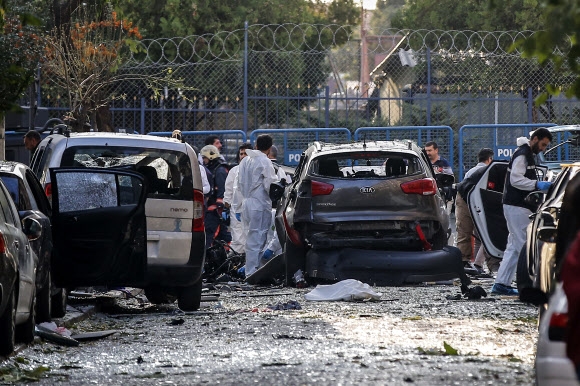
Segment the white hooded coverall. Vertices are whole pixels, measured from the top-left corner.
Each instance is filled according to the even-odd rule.
[[[234,187],[240,194],[234,197],[234,207],[241,207],[241,220],[244,227],[247,231],[246,244],[245,243],[246,259],[245,273],[247,277],[255,272],[259,266],[261,252],[266,244],[268,231],[271,225],[271,217],[272,203],[269,195],[270,185],[278,180],[272,162],[262,151],[247,149],[246,156],[239,165],[238,175]],[[240,204],[239,200],[243,200]]]
[[[232,238],[231,247],[236,253],[245,253],[246,233],[243,229],[242,222],[237,220],[235,213],[241,213],[241,208],[234,205],[234,196],[239,194],[238,190],[235,188],[234,184],[239,172],[239,165],[233,167],[229,172],[225,184],[224,202],[230,203],[230,231]],[[243,201],[238,198],[237,202],[241,203]]]

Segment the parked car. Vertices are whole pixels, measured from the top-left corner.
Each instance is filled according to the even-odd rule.
[[[42,225],[42,236],[30,243],[39,260],[36,273],[37,299],[36,303],[37,307],[36,314],[37,322],[46,322],[51,320],[51,315],[55,317],[63,317],[66,311],[66,294],[64,289],[52,286],[51,278],[52,233],[50,220],[51,214],[51,208],[40,183],[34,174],[25,164],[7,161],[0,161],[0,176],[11,196],[21,217],[32,216]]]
[[[580,125],[564,125],[560,126],[549,127],[548,129],[554,137],[551,146],[544,152],[538,154],[538,163],[548,168],[547,180],[554,181],[561,170],[561,165],[580,161]]]
[[[429,161],[424,151],[413,142],[396,140],[339,144],[316,142],[303,153],[293,177],[293,182],[287,187],[276,213],[276,229],[284,250],[286,279],[300,269],[312,280],[336,281],[351,278],[379,285],[398,285],[405,283],[461,277],[466,281],[459,251],[447,245],[450,234],[449,218],[441,192]]]
[[[131,286],[143,288],[151,303],[163,303],[177,296],[179,307],[185,310],[199,309],[202,282],[201,277],[205,253],[202,183],[196,154],[191,146],[176,139],[121,133],[71,133],[65,131],[47,136],[39,145],[32,167],[52,203],[53,239],[55,252],[53,256],[53,279],[56,285],[67,288],[82,286]],[[141,203],[136,180],[144,181],[144,197]]]
[[[0,181],[0,321],[0,355],[8,355],[13,351],[16,339],[28,343],[34,339],[36,302],[36,271],[38,259],[30,244],[30,240],[35,240],[42,236],[42,227],[32,214],[21,218],[6,186]]]
[[[567,321],[568,305],[566,295],[562,287],[562,283],[556,283],[554,292],[550,298],[546,311],[539,324],[537,346],[535,363],[536,383],[539,386],[561,385],[576,386],[580,385],[576,376],[576,372],[573,364],[566,354],[565,332],[567,327]]]

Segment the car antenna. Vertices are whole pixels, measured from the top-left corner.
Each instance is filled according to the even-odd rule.
[[[366,150],[366,132],[363,138],[363,150]]]

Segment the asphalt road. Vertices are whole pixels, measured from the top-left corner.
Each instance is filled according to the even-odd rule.
[[[246,385],[254,384],[293,385],[311,384],[324,385],[491,385],[533,385],[533,362],[537,330],[536,309],[509,297],[489,296],[480,300],[450,300],[460,294],[458,286],[450,282],[441,284],[430,283],[416,286],[373,288],[381,295],[379,301],[351,301],[315,302],[305,300],[304,295],[314,289],[244,287],[239,285],[222,285],[209,291],[200,311],[184,314],[175,305],[153,306],[139,296],[126,300],[81,300],[100,305],[101,312],[70,327],[71,332],[117,330],[115,334],[105,338],[81,342],[78,347],[65,347],[40,339],[0,365],[4,382],[27,376],[39,385],[166,385],[171,384],[188,385],[209,384]],[[477,283],[487,290],[492,286],[489,281]]]

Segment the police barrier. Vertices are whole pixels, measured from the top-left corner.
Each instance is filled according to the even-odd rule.
[[[317,141],[340,143],[346,143],[351,141],[351,131],[345,128],[300,128],[298,129],[261,129],[255,130],[250,134],[250,139],[253,144],[260,134],[267,134],[271,135],[278,150],[278,161],[285,165],[294,166],[298,164],[302,152],[307,149],[310,143]]]
[[[459,131],[459,182],[463,179],[465,172],[477,164],[477,154],[480,149],[485,147],[490,148],[494,151],[494,159],[509,159],[517,147],[516,142],[517,138],[523,136],[530,137],[529,132],[540,127],[551,127],[556,125],[552,123],[530,124],[524,123],[519,124],[472,124],[462,126]],[[554,143],[559,143],[559,135],[554,138]]]
[[[448,126],[393,126],[391,127],[362,127],[357,129],[354,134],[355,141],[368,140],[366,141],[382,140],[409,139],[421,146],[430,141],[436,142],[438,146],[440,156],[447,159],[451,165],[454,165],[453,161],[454,157],[453,145],[454,137],[453,129]]]
[[[242,130],[216,130],[214,131],[183,131],[181,132],[183,140],[188,143],[198,151],[205,145],[205,138],[210,135],[215,135],[219,137],[222,143],[222,148],[221,152],[229,163],[235,163],[237,152],[239,146],[247,141],[247,136]],[[156,136],[171,137],[172,132],[150,132],[148,135]]]

